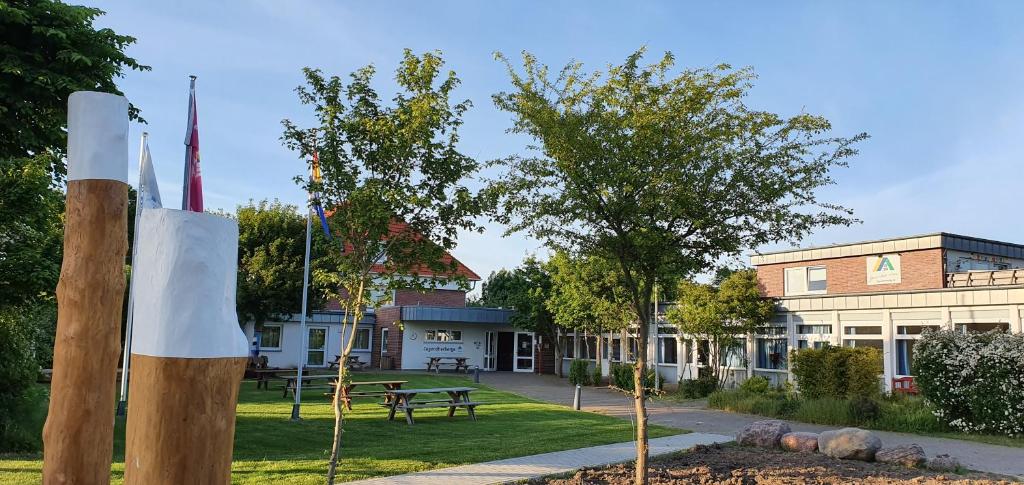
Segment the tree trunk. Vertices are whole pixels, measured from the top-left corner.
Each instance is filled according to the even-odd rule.
[[[645,400],[644,377],[647,361],[646,357],[647,343],[646,328],[642,324],[638,333],[638,340],[636,360],[634,368],[634,399],[636,419],[637,438],[636,442],[637,456],[635,470],[635,485],[648,485],[648,471],[647,467],[648,447],[647,413]]]
[[[562,362],[563,354],[561,334],[561,330],[556,327],[554,342],[554,358],[555,362],[554,365],[555,375],[560,378],[564,377],[562,370]]]
[[[591,375],[602,375],[592,384],[595,386],[601,387],[603,378],[602,359],[604,347],[604,342],[603,335],[600,329],[597,331],[596,350],[597,354],[595,360],[596,371]]]
[[[341,389],[347,383],[348,375],[347,362],[353,348],[355,337],[362,314],[362,296],[364,288],[364,284],[360,282],[359,289],[353,302],[351,299],[345,310],[341,336],[343,345],[343,350],[338,362],[339,367],[338,378],[332,402],[335,415],[335,425],[333,434],[332,447],[327,479],[328,485],[334,485],[336,477],[341,445],[341,439],[343,431],[344,415],[344,407],[341,398]],[[349,325],[348,320],[350,313],[352,317],[351,330],[349,334],[348,343],[344,342],[345,336],[345,328]]]

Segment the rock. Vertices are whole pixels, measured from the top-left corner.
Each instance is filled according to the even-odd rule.
[[[914,444],[910,444],[883,448],[877,451],[875,455],[876,461],[883,463],[897,464],[914,468],[924,465],[926,461],[926,456],[921,446]]]
[[[780,442],[781,448],[787,451],[815,453],[818,449],[818,434],[807,432],[791,432],[782,436]]]
[[[842,428],[844,429],[826,431],[821,433],[818,438],[818,447],[821,453],[835,458],[868,461],[873,461],[876,453],[882,446],[881,440],[871,432],[856,428]]]
[[[960,462],[955,458],[947,454],[941,454],[928,461],[926,466],[929,470],[943,472],[956,472],[961,466]]]
[[[792,431],[786,422],[778,420],[765,420],[754,422],[747,426],[737,434],[736,440],[739,445],[744,446],[752,446],[764,448],[778,448],[782,436]]]

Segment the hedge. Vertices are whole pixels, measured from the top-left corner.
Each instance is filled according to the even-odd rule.
[[[827,398],[841,399],[858,397],[869,398],[877,397],[881,391],[879,375],[883,372],[881,351],[870,347],[848,347],[826,346],[819,349],[807,348],[792,352],[790,358],[790,369],[795,377],[800,394],[808,399]]]

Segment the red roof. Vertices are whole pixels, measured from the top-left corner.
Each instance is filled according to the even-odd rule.
[[[456,265],[454,275],[462,276],[471,281],[480,281],[481,277],[469,268],[452,256],[449,252],[445,251],[441,259],[442,264],[450,265],[453,261]],[[414,270],[417,276],[424,277],[443,277],[452,276],[451,272],[443,272],[435,274],[427,265],[422,265]],[[399,221],[392,221],[389,225],[389,234],[399,234],[411,231],[406,223]],[[377,272],[383,271],[383,265],[378,264],[373,267],[372,271]],[[347,251],[351,250],[351,245],[346,241],[345,246]],[[416,237],[422,237],[417,234]]]

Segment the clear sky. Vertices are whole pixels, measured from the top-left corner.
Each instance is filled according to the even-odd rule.
[[[128,52],[153,71],[129,74],[119,84],[150,124],[132,126],[133,140],[144,129],[150,133],[150,145],[166,206],[179,204],[189,74],[197,74],[203,179],[207,207],[230,209],[250,199],[276,198],[299,205],[305,196],[292,180],[306,165],[280,144],[282,118],[304,120],[309,111],[299,104],[293,90],[302,81],[300,69],[309,65],[340,76],[369,63],[377,65],[383,96],[392,94],[390,78],[405,46],[419,52],[438,49],[464,82],[457,94],[475,104],[464,120],[462,150],[483,161],[522,151],[525,140],[505,134],[511,119],[493,106],[489,95],[509,87],[505,69],[492,58],[495,50],[514,56],[526,49],[553,67],[575,59],[595,68],[619,62],[640,46],[648,46],[652,58],[670,49],[683,67],[724,63],[753,67],[760,77],[747,103],[788,116],[803,110],[830,118],[838,135],[871,134],[849,166],[834,173],[839,184],[822,193],[824,199],[852,207],[864,224],[818,231],[801,245],[817,245],[938,231],[946,231],[1024,243],[1024,39],[1024,2],[711,2],[487,1],[471,2],[209,1],[145,2],[123,0],[88,2],[108,12],[98,24],[139,38]],[[503,227],[489,223],[487,233],[462,236],[454,255],[482,275],[515,264],[541,246],[521,235],[502,237]]]

